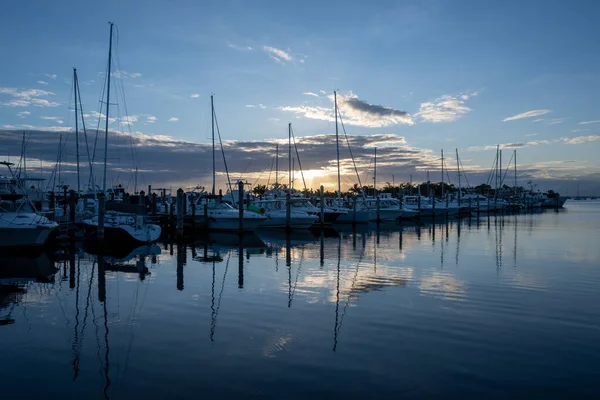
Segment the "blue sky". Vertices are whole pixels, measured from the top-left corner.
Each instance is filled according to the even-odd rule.
[[[531,168],[533,179],[599,179],[600,113],[596,96],[600,91],[600,53],[596,42],[600,34],[598,19],[600,3],[592,1],[427,1],[329,2],[315,1],[287,2],[263,1],[144,1],[72,2],[24,1],[4,6],[0,19],[0,34],[5,38],[0,44],[4,61],[0,65],[0,130],[72,128],[73,118],[69,110],[72,68],[77,66],[86,113],[97,111],[106,61],[109,20],[118,25],[118,66],[126,97],[131,131],[197,143],[208,142],[210,134],[209,96],[213,92],[223,139],[241,141],[285,138],[288,121],[300,137],[334,132],[330,97],[334,88],[340,91],[340,106],[349,135],[393,134],[405,139],[403,146],[422,150],[431,157],[443,148],[449,155],[458,147],[465,164],[476,170],[491,167],[495,153],[491,146],[498,144],[518,149],[520,163]],[[115,129],[129,130],[120,119],[110,125]],[[376,104],[389,109],[388,114],[377,111]]]

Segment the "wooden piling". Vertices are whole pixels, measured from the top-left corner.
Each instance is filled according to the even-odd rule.
[[[177,202],[176,200],[177,208],[176,230],[176,234],[178,238],[183,238],[183,233],[184,199],[184,192],[181,188],[177,190]]]
[[[105,203],[105,197],[104,193],[99,193],[98,196],[98,221],[97,234],[97,238],[100,242],[104,241],[104,225]]]
[[[321,227],[323,230],[324,226],[324,201],[324,187],[322,184],[320,187],[320,221]]]
[[[156,216],[157,212],[157,195],[156,193],[152,193],[151,198],[151,214],[152,216]]]
[[[239,221],[239,233],[243,235],[244,226],[243,222],[244,216],[244,209],[243,205],[244,193],[244,184],[241,180],[238,183],[238,199]],[[220,194],[221,196],[221,192],[220,190]]]
[[[286,231],[291,231],[291,195],[288,190],[286,194]]]

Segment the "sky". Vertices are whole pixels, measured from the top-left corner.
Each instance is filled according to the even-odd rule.
[[[596,98],[600,90],[600,53],[598,49],[600,3],[593,1],[379,1],[375,3],[339,1],[114,1],[98,2],[25,0],[7,2],[0,14],[0,35],[11,40],[0,40],[0,157],[18,161],[23,135],[26,131],[28,167],[49,178],[58,157],[60,136],[66,145],[61,157],[62,179],[74,184],[74,147],[73,68],[77,68],[90,153],[105,110],[99,109],[106,73],[110,21],[114,22],[110,133],[108,157],[110,182],[131,183],[131,168],[139,167],[139,185],[178,186],[211,185],[211,93],[231,179],[243,178],[252,183],[274,183],[272,168],[276,142],[281,144],[280,181],[287,183],[288,123],[292,123],[307,186],[335,189],[337,176],[333,92],[338,92],[338,104],[362,184],[373,184],[374,150],[377,146],[377,183],[408,181],[441,180],[441,149],[446,154],[447,179],[457,185],[456,148],[470,185],[487,182],[496,154],[496,144],[503,148],[503,168],[507,169],[516,148],[519,186],[531,181],[541,189],[554,189],[566,194],[600,195],[600,109]],[[342,189],[358,182],[341,125]],[[217,165],[219,186],[225,188],[224,161],[219,151]],[[503,173],[511,186],[514,174],[512,167]],[[81,165],[88,165],[87,151],[81,147]],[[103,152],[100,139],[95,161],[101,160]],[[294,186],[303,186],[296,171]]]

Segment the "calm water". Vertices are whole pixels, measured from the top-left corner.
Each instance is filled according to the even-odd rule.
[[[307,397],[313,395],[347,396],[424,397],[438,395],[472,397],[599,397],[600,369],[600,203],[569,202],[565,211],[515,216],[473,218],[420,227],[392,225],[321,238],[307,234],[286,237],[272,233],[245,240],[242,248],[232,236],[210,236],[211,243],[199,240],[193,245],[160,244],[143,251],[155,254],[118,260],[82,252],[53,263],[46,254],[34,259],[1,256],[0,265],[0,345],[3,362],[0,367],[3,396],[74,398],[177,398],[211,396]]]

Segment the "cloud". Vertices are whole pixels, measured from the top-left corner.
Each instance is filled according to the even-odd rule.
[[[321,97],[317,94],[312,92],[303,92],[302,94],[304,95],[316,97]]]
[[[570,131],[573,133],[580,132],[582,132],[590,131],[590,129],[575,129]]]
[[[381,105],[371,104],[363,100],[360,100],[357,95],[350,94],[338,96],[339,101],[338,106],[343,113],[344,119],[349,119],[348,123],[356,125],[374,127],[383,127],[392,125],[403,124],[413,125],[414,123],[411,117],[406,111],[402,111],[389,107],[385,107]]]
[[[245,107],[250,108],[255,108],[266,109],[267,107],[260,103],[255,105],[251,104],[245,105]]]
[[[525,118],[529,118],[543,115],[547,114],[551,112],[551,110],[545,109],[541,109],[539,110],[532,110],[503,119],[502,121],[505,122],[522,119]]]
[[[122,70],[115,70],[111,75],[116,78],[119,79],[125,79],[129,78],[134,79],[142,76],[142,74],[138,72],[132,73],[127,72]]]
[[[48,84],[47,82],[40,80],[38,81],[37,82],[37,83],[42,85],[47,86]]]
[[[343,122],[349,125],[373,128],[402,124],[413,125],[414,121],[407,112],[380,105],[371,104],[361,99],[350,91],[347,95],[338,94],[338,105]],[[302,105],[298,106],[286,106],[276,108],[281,111],[291,112],[309,119],[315,119],[329,121],[334,121],[335,117],[333,104],[334,100],[334,95],[326,96],[332,103],[331,107],[311,106]]]
[[[131,115],[129,116],[121,117],[120,120],[120,125],[132,125],[139,120],[139,117],[135,115]]]
[[[40,118],[44,120],[50,120],[54,121],[59,124],[63,124],[64,123],[59,117],[41,116]]]
[[[175,122],[179,121],[179,118],[175,117],[172,117],[168,119],[168,122]]]
[[[534,120],[531,122],[535,123],[544,121],[544,118],[539,118]]]
[[[293,59],[291,55],[283,50],[274,47],[268,46],[264,45],[266,46],[263,46],[263,50],[274,60],[279,63],[285,64],[284,60],[285,61],[290,61]]]
[[[57,75],[55,74],[50,74],[44,73],[43,75],[52,79],[56,79],[57,77]]]
[[[422,103],[418,112],[413,116],[422,119],[423,121],[436,123],[453,121],[457,119],[461,116],[471,111],[471,109],[464,105],[465,101],[477,95],[477,91],[469,94],[461,94],[456,96],[446,95],[439,97],[435,101]]]
[[[600,123],[600,120],[593,120],[589,121],[585,121],[579,122],[580,125],[584,125],[591,124]]]
[[[249,46],[241,46],[233,44],[229,43],[231,44],[227,44],[227,46],[233,49],[240,51],[253,51],[254,49],[253,47]]]
[[[560,138],[567,144],[579,144],[596,141],[600,140],[600,135],[589,135],[587,136],[580,136],[572,138]]]
[[[190,97],[193,98],[198,98],[201,96],[197,93],[193,93],[195,94],[191,94]]]
[[[17,113],[17,116],[20,118],[25,118],[29,115],[32,114],[28,111],[25,111]]]
[[[12,107],[26,107],[30,106],[45,107],[55,107],[59,105],[59,103],[39,98],[39,97],[55,95],[55,93],[39,89],[31,89],[19,90],[14,88],[0,87],[0,94],[8,95],[13,97],[16,99],[3,102],[0,102],[0,105]]]
[[[530,134],[526,134],[523,136],[528,137],[536,136],[539,134],[537,133],[528,133]]]
[[[275,122],[279,122],[280,120],[279,118],[275,118],[271,117],[272,118],[268,118],[268,121]]]
[[[548,120],[548,125],[554,125],[559,124],[564,122],[569,119],[567,118],[555,118]]]
[[[547,144],[556,143],[556,140],[551,141],[547,140],[538,140],[540,141],[519,142],[499,144],[500,149],[515,149],[527,147],[535,146],[543,144]],[[497,148],[497,145],[485,145],[483,146],[472,146],[468,148],[469,151],[494,150]]]
[[[151,115],[147,115],[146,118],[146,122],[149,123],[155,123],[157,121],[157,117]]]

